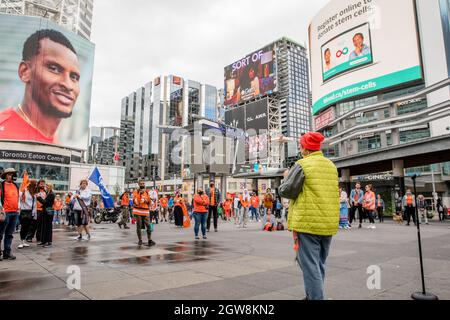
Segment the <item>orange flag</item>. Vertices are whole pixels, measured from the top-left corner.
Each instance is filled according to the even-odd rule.
[[[27,171],[24,171],[23,180],[23,181],[20,188],[20,192],[24,193],[29,184],[29,176]]]
[[[181,205],[183,213],[183,227],[185,228],[189,228],[191,225],[189,215],[187,209],[187,208],[184,201],[181,201]]]

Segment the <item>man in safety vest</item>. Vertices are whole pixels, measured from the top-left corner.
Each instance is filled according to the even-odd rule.
[[[404,212],[407,218],[407,226],[410,226],[411,217],[412,217],[414,224],[417,225],[416,223],[415,210],[416,205],[416,201],[415,194],[414,196],[409,188],[402,200],[402,204]]]
[[[147,191],[145,185],[145,181],[141,180],[139,183],[139,189],[133,193],[133,215],[135,216],[136,222],[137,234],[139,242],[138,243],[141,247],[142,243],[142,236],[141,229],[146,228],[148,240],[148,244],[150,247],[155,245],[155,243],[152,239],[152,235],[150,221],[150,214],[149,210],[151,202],[150,196]]]

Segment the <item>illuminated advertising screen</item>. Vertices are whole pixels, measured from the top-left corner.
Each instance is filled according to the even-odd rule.
[[[236,128],[240,129],[245,131],[245,110],[242,106],[241,108],[237,108],[226,111],[225,116],[225,123],[230,126]]]
[[[37,17],[20,16],[0,14],[0,140],[12,140],[29,141],[87,149],[89,128],[93,67],[95,46],[89,41],[63,28],[48,20]]]
[[[309,27],[309,40],[312,81],[313,114],[317,115],[329,107],[337,103],[362,96],[373,95],[377,92],[395,88],[407,84],[420,83],[423,79],[423,72],[420,53],[419,39],[416,21],[416,15],[415,0],[398,0],[394,1],[384,0],[331,0],[312,21]]]
[[[348,31],[338,36],[322,46],[322,56],[323,78],[324,81],[328,80],[344,72],[369,64],[373,62],[372,48],[369,24],[367,23],[363,25]]]
[[[277,91],[276,56],[275,45],[271,45],[253,53],[225,68],[225,106],[232,106],[255,98],[259,96],[263,96]]]
[[[252,130],[259,134],[262,131],[267,131],[269,123],[268,114],[268,103],[267,98],[247,105],[242,108],[245,108],[246,118],[246,124],[245,128],[248,134],[252,136],[252,132],[249,131]]]

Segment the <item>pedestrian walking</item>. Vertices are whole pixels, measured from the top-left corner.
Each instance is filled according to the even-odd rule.
[[[440,223],[441,222],[445,222],[446,216],[445,208],[443,204],[442,198],[439,197],[437,201],[436,207],[438,214]]]
[[[33,220],[30,226],[29,233],[27,237],[27,239],[31,240],[27,242],[32,242],[33,238],[36,238],[37,243],[38,241],[39,243],[42,237],[42,228],[44,211],[42,203],[41,203],[37,201],[37,212],[36,219],[33,219]],[[45,199],[46,193],[45,188],[46,184],[45,180],[42,179],[38,181],[37,193],[36,196],[40,196]]]
[[[238,225],[238,221],[240,213],[241,204],[240,199],[238,194],[236,194],[234,198],[233,207],[233,214],[234,224],[237,225]]]
[[[419,215],[420,222],[423,223],[424,220],[426,225],[428,225],[429,224],[427,214],[426,202],[425,198],[422,194],[417,197],[417,203]]]
[[[270,188],[269,187],[266,191],[263,202],[264,202],[264,210],[267,211],[267,209],[271,209],[272,213],[273,213],[274,206],[273,201],[274,203],[274,199]]]
[[[138,245],[142,247],[142,230],[146,229],[148,241],[148,246],[151,247],[156,244],[152,239],[152,233],[150,219],[150,214],[149,207],[150,209],[151,200],[150,196],[146,189],[145,185],[145,181],[141,180],[139,183],[139,189],[133,193],[133,214],[136,220],[136,228],[138,240]]]
[[[380,194],[378,194],[377,197],[377,202],[376,200],[377,208],[377,212],[380,223],[384,223],[384,219],[385,203],[383,199],[382,199]]]
[[[17,258],[12,254],[12,250],[11,248],[14,236],[13,235],[19,219],[19,188],[15,181],[17,178],[17,170],[11,168],[4,170],[0,177],[3,181],[0,184],[0,261],[5,260],[14,260]],[[1,249],[3,244],[3,250]]]
[[[251,219],[252,221],[255,220],[258,222],[260,221],[259,214],[260,199],[259,198],[256,192],[253,192],[252,196],[251,197],[251,204],[250,208],[251,214]]]
[[[80,183],[80,188],[76,192],[74,196],[74,206],[73,206],[75,225],[77,226],[78,236],[77,240],[81,241],[83,238],[83,229],[87,236],[87,240],[91,240],[91,236],[89,226],[90,219],[89,212],[89,208],[92,196],[92,194],[88,186],[88,180],[83,179]]]
[[[416,199],[415,195],[413,195],[410,189],[407,189],[407,191],[405,195],[402,200],[402,204],[403,208],[407,221],[407,226],[410,226],[411,216],[415,225],[417,225],[416,222],[415,212],[416,204]]]
[[[205,195],[202,188],[200,188],[195,196],[193,200],[194,204],[194,210],[193,208],[195,223],[194,231],[196,240],[200,240],[199,236],[199,232],[200,226],[202,231],[203,239],[206,240],[207,238],[206,231],[207,233],[207,218],[209,214],[208,210],[209,200],[212,196]]]
[[[339,187],[340,201],[340,217],[339,228],[342,229],[346,230],[350,229],[349,224],[349,209],[350,207],[347,193],[344,191],[342,187]]]
[[[164,195],[162,195],[160,199],[160,219],[161,223],[164,219],[164,222],[167,222],[168,216],[168,200],[166,196]]]
[[[365,216],[368,217],[370,224],[367,228],[370,229],[376,229],[374,216],[376,208],[376,199],[375,195],[373,191],[373,186],[369,184],[365,187],[366,191],[363,201],[363,208],[365,212]],[[362,221],[360,217],[360,226],[362,223]]]
[[[183,206],[185,206],[184,201],[179,192],[177,192],[174,199],[174,213],[175,225],[178,227],[182,228],[183,226],[184,215],[183,210]]]
[[[128,190],[124,190],[126,191],[120,196],[120,204],[121,208],[122,216],[118,224],[118,225],[121,230],[122,226],[126,229],[130,229],[127,225],[128,222],[130,218],[130,209],[129,211],[130,205],[130,196]]]
[[[73,211],[73,202],[72,200],[73,196],[72,192],[69,192],[66,197],[65,199],[65,203],[66,215],[67,225],[73,227],[75,226]]]
[[[362,226],[363,214],[363,208],[362,206],[364,197],[364,193],[361,189],[361,185],[360,183],[356,183],[355,187],[356,188],[351,191],[350,198],[351,205],[350,216],[349,226],[352,227],[352,223],[356,220],[356,210],[358,210],[358,214],[360,222],[359,228],[363,227]]]
[[[224,203],[223,208],[224,206],[224,210],[227,221],[231,221],[232,212],[231,214],[232,208],[232,199],[229,197],[231,196],[227,194],[227,198]]]
[[[288,229],[294,232],[294,247],[297,252],[297,260],[302,270],[306,295],[306,300],[324,300],[324,286],[326,270],[326,262],[329,252],[333,236],[337,234],[339,225],[340,206],[338,170],[333,162],[325,157],[321,151],[321,145],[325,138],[319,133],[306,133],[300,140],[300,149],[303,159],[299,160],[290,171],[285,173],[285,179],[279,190],[280,197],[292,200],[288,219]]]
[[[53,208],[56,196],[53,191],[53,185],[48,183],[46,187],[45,198],[42,193],[38,194],[36,198],[37,202],[42,204],[43,210],[42,228],[41,237],[39,245],[45,248],[52,246],[53,232],[54,209]]]
[[[245,188],[243,193],[240,197],[241,208],[240,213],[239,226],[242,228],[247,228],[247,226],[249,210],[251,199],[250,195],[247,189],[246,190]]]
[[[61,224],[62,215],[63,203],[63,202],[59,194],[57,194],[53,205],[54,215],[54,219],[53,223],[57,225]]]
[[[210,232],[211,222],[211,218],[213,218],[213,220],[215,232],[218,232],[218,206],[221,201],[221,195],[219,190],[215,187],[215,183],[211,181],[210,186],[210,188],[206,190],[206,195],[208,196],[209,200],[208,214],[207,221],[207,231]]]
[[[158,207],[159,203],[158,198],[158,191],[153,187],[152,187],[149,193],[151,201],[150,208],[149,207],[150,213],[150,219],[151,223],[154,223],[159,224],[159,212]]]
[[[36,198],[37,186],[37,180],[30,180],[24,191],[20,192],[20,218],[21,227],[20,234],[21,242],[18,247],[18,249],[27,248],[31,246],[27,243],[27,238],[32,222],[35,217],[37,218],[37,202]]]

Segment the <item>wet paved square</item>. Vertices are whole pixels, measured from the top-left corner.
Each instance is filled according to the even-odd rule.
[[[62,226],[54,231],[54,247],[44,249],[33,244],[31,248],[13,251],[18,260],[0,262],[0,299],[30,299],[34,300],[75,299],[168,299],[219,300],[227,299],[286,300],[302,299],[304,295],[302,275],[295,263],[290,232],[267,233],[260,230],[260,223],[250,223],[249,228],[242,230],[229,223],[221,222],[218,233],[208,233],[208,240],[194,241],[192,228],[180,230],[169,224],[156,225],[153,240],[158,244],[154,247],[138,246],[134,226],[129,230],[123,230],[112,224],[95,225],[91,241],[76,241],[76,231]],[[327,299],[409,299],[412,292],[421,289],[416,232],[415,228],[397,225],[387,222],[374,230],[353,230],[339,233],[334,239],[328,262],[328,275],[325,287]],[[423,226],[423,242],[427,287],[442,299],[450,299],[450,224],[433,223],[429,226]],[[368,290],[367,285],[367,268],[373,265],[380,266],[382,287],[378,290]],[[81,272],[81,290],[69,290],[66,285],[68,266],[78,266]],[[17,233],[13,245],[17,247]]]

